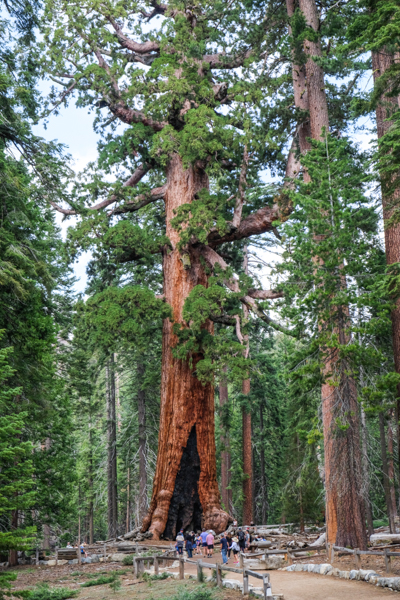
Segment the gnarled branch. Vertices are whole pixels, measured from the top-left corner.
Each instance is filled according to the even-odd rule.
[[[134,212],[155,201],[164,198],[167,187],[166,183],[164,186],[152,189],[149,193],[145,194],[141,194],[137,196],[122,206],[116,208],[111,211],[110,214],[121,214],[129,212]]]
[[[150,169],[150,165],[144,164],[146,165],[140,165],[130,177],[126,180],[122,186],[123,188],[128,187],[132,187],[138,183],[145,175]],[[118,195],[114,194],[109,198],[100,202],[93,206],[89,207],[84,210],[89,210],[96,211],[105,208],[118,200]],[[61,213],[65,215],[76,215],[80,213],[74,209],[65,209],[60,206],[54,202],[50,200],[49,202],[51,206]]]
[[[159,43],[152,41],[148,41],[143,43],[139,43],[132,40],[122,32],[122,28],[115,19],[110,16],[106,17],[113,27],[117,38],[121,46],[135,53],[140,54],[147,54],[151,52],[159,52],[160,48]]]

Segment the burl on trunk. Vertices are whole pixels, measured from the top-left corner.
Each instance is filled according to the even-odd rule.
[[[201,355],[192,356],[192,363],[174,358],[173,349],[178,341],[173,332],[173,324],[168,318],[163,324],[163,345],[160,424],[157,463],[152,496],[149,511],[143,523],[142,531],[151,530],[154,540],[163,535],[169,538],[174,537],[180,528],[198,529],[202,526],[220,532],[227,528],[229,515],[221,509],[216,469],[216,454],[214,432],[214,385],[200,383],[195,374],[196,363],[201,359]],[[184,170],[180,156],[175,155],[167,168],[167,189],[165,200],[167,233],[173,249],[165,250],[163,258],[164,291],[165,299],[172,308],[174,322],[186,326],[182,319],[182,312],[185,300],[196,285],[207,285],[207,277],[196,248],[187,248],[189,262],[178,249],[179,233],[170,224],[177,208],[183,204],[192,202],[196,193],[209,185],[208,178],[204,170],[193,167]],[[213,324],[209,321],[206,326],[211,332]]]

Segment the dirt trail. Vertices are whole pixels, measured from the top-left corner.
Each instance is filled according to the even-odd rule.
[[[124,567],[117,563],[104,563],[106,564],[70,565],[55,567],[19,567],[12,570],[18,573],[18,578],[15,584],[15,589],[25,589],[41,582],[48,582],[50,586],[61,586],[82,590],[76,600],[144,600],[148,598],[155,600],[164,600],[174,595],[179,587],[184,586],[193,589],[198,585],[196,581],[180,581],[168,579],[164,581],[142,582],[135,579],[132,567]],[[385,588],[380,588],[361,581],[351,581],[308,573],[279,571],[269,571],[273,594],[284,594],[285,600],[378,600],[386,598],[395,592]],[[91,587],[82,589],[80,584],[92,575],[122,569],[125,573],[121,578],[122,588],[117,594],[112,593],[108,585]],[[223,600],[239,600],[243,597],[239,591],[224,588],[218,596]],[[185,573],[197,574],[197,564],[185,562]],[[226,578],[242,581],[241,574],[229,573]],[[221,557],[219,553],[212,559],[204,561],[210,563],[221,562]],[[255,586],[260,585],[260,581],[250,578],[250,583]],[[234,567],[232,558],[227,565]],[[209,576],[211,571],[205,570],[205,575]],[[197,560],[199,556],[192,557]],[[178,568],[171,571],[177,572]]]
[[[323,576],[315,574],[298,572],[290,572],[274,570],[269,571],[272,591],[273,594],[284,594],[285,600],[376,600],[387,598],[395,592],[387,588],[379,588],[365,582],[344,580],[334,577]],[[195,574],[197,570],[196,565],[185,563],[185,572]],[[242,581],[242,575],[228,572],[225,579],[234,579]],[[222,562],[219,554],[212,560],[202,560],[209,563]],[[260,580],[250,578],[250,584],[257,586],[261,584]],[[234,566],[232,559],[228,562],[228,566]],[[209,575],[211,571],[205,570],[205,576]],[[199,559],[196,555],[193,559]]]

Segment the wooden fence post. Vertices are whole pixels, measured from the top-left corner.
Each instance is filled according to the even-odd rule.
[[[243,595],[248,595],[249,591],[249,577],[245,569],[243,569]]]
[[[222,587],[222,575],[220,563],[219,565],[217,562],[216,567],[216,582],[218,587]]]
[[[269,576],[268,575],[264,575],[263,578],[263,600],[267,600],[268,593],[268,589],[270,588],[269,580]]]
[[[292,565],[293,563],[293,559],[292,555],[288,549],[287,555],[287,559],[288,565]]]
[[[333,565],[335,553],[334,546],[332,543],[331,548],[331,556],[330,561],[331,559],[331,565]]]
[[[201,561],[200,559],[197,563],[197,578],[198,582],[202,582],[203,578],[203,570]]]
[[[242,569],[244,567],[243,556],[243,554],[240,550],[239,557],[239,565]]]
[[[39,563],[39,549],[40,548],[36,547],[36,564],[38,567]]]
[[[135,577],[138,578],[138,562],[136,557],[133,558],[133,562]]]
[[[159,573],[159,565],[158,558],[156,555],[154,558],[154,571],[155,575],[158,575]]]
[[[182,580],[184,579],[184,562],[183,558],[179,558],[179,579]]]
[[[58,566],[58,548],[56,545],[55,549],[56,557],[56,566]]]
[[[361,567],[361,558],[359,553],[359,549],[357,547],[354,552],[355,562],[355,567],[358,571]]]
[[[79,543],[78,546],[77,550],[78,560],[78,564],[80,565],[82,564],[81,557],[81,549]]]
[[[390,573],[391,571],[391,558],[392,557],[388,556],[389,549],[385,549],[384,553],[385,565],[386,573]]]
[[[135,553],[138,554],[138,542],[136,541],[135,549]]]

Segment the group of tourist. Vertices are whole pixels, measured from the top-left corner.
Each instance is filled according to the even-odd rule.
[[[203,529],[201,533],[196,534],[192,531],[188,531],[185,535],[182,528],[176,538],[176,550],[181,556],[185,547],[189,559],[193,557],[194,549],[198,555],[202,555],[206,558],[211,558],[214,550],[215,534],[212,530],[207,530]],[[239,564],[239,553],[248,551],[252,540],[249,528],[238,527],[237,535],[225,534],[225,532],[217,543],[221,545],[221,552],[223,564],[227,564],[232,552],[234,560],[234,564]]]

